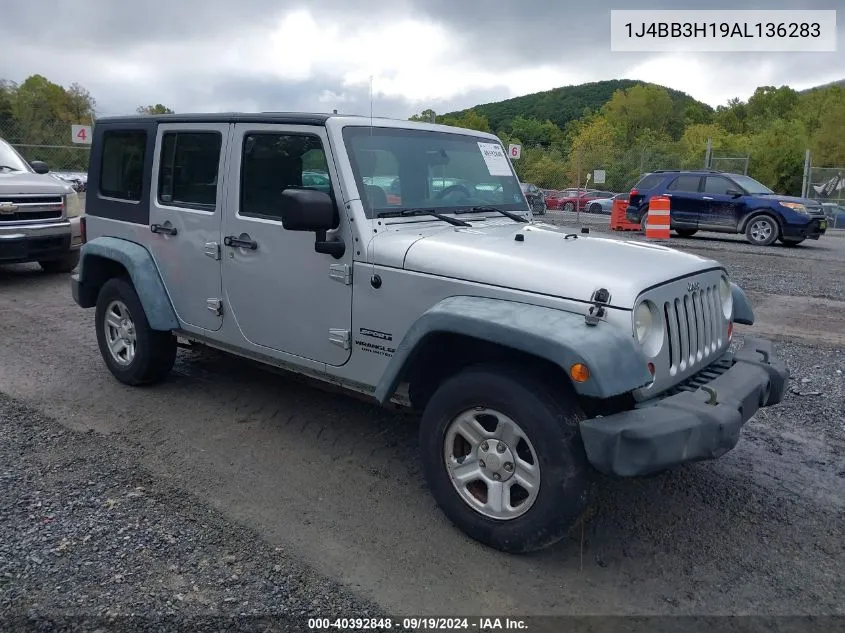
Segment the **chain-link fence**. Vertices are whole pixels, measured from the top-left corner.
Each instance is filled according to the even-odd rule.
[[[38,160],[46,163],[54,172],[87,172],[91,145],[73,141],[72,123],[55,121],[46,122],[34,120],[30,121],[14,119],[0,120],[0,138],[11,145],[28,161]],[[83,133],[83,137],[90,133],[90,128]],[[90,126],[90,121],[83,124]]]
[[[830,228],[845,230],[845,167],[818,167],[810,166],[805,179],[805,197],[821,202],[828,217]]]
[[[711,156],[707,168],[719,171],[748,175],[749,156],[736,157],[728,156]]]

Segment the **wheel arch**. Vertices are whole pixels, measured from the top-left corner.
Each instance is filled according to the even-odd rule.
[[[101,287],[112,277],[123,277],[131,281],[138,295],[151,328],[156,330],[167,331],[179,328],[179,322],[163,282],[151,254],[144,246],[128,240],[110,237],[99,237],[83,245],[80,254],[80,261],[78,271],[73,278],[73,294],[77,304],[84,308],[95,307]]]
[[[778,228],[778,237],[782,236],[783,225],[783,221],[777,212],[767,207],[762,207],[749,212],[741,223],[738,232],[743,233],[747,230],[748,225],[753,219],[764,215],[772,218],[775,222]]]
[[[411,398],[415,405],[429,397],[439,382],[466,365],[484,361],[506,361],[527,364],[550,373],[569,384],[579,397],[604,400],[623,395],[648,383],[651,379],[645,359],[631,336],[604,320],[595,326],[587,326],[583,315],[520,302],[480,297],[457,296],[444,299],[419,317],[398,346],[375,390],[374,396],[382,405],[388,401],[402,382],[411,382]],[[579,384],[569,379],[569,368],[576,363],[583,363],[590,369],[590,378]]]

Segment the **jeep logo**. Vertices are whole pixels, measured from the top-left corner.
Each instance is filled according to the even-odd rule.
[[[700,286],[700,282],[696,281],[692,282],[689,282],[687,286],[688,292],[693,292],[699,290]]]
[[[14,203],[8,202],[0,202],[0,215],[8,215],[14,213],[18,207]]]

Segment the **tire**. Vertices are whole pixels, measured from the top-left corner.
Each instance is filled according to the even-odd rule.
[[[640,229],[643,234],[646,234],[647,226],[648,210],[646,209],[641,217],[640,224]]]
[[[80,255],[78,249],[68,253],[59,259],[43,260],[38,262],[40,267],[46,272],[51,274],[58,273],[70,273],[78,266]]]
[[[778,239],[784,246],[789,247],[793,247],[798,245],[805,241],[806,238],[782,238],[782,237]]]
[[[593,203],[588,207],[588,211],[589,213],[598,214],[602,213],[602,209],[601,205],[597,203]]]
[[[582,516],[589,496],[590,471],[577,424],[583,417],[570,390],[562,393],[561,385],[554,386],[543,377],[523,368],[500,365],[479,365],[465,369],[445,381],[434,394],[423,413],[420,430],[420,444],[423,467],[430,490],[442,510],[453,524],[475,540],[507,553],[525,553],[542,549],[562,539]],[[462,416],[467,429],[474,419],[477,438],[508,427],[507,419],[516,422],[520,430],[512,435],[504,449],[490,441],[485,454],[483,441],[476,441],[474,449],[455,428]],[[449,463],[459,464],[454,458],[457,451],[469,459],[467,467],[477,469],[467,486],[454,483]],[[488,506],[485,498],[492,485],[507,492],[510,509],[498,512]],[[505,482],[530,475],[531,459],[539,483],[533,490]],[[487,424],[487,429],[479,425],[478,419]],[[496,464],[497,470],[490,466],[490,459]],[[463,444],[462,452],[455,448]]]
[[[779,227],[777,222],[772,216],[766,215],[759,215],[751,218],[748,222],[745,229],[746,240],[751,244],[757,246],[767,246],[772,244],[779,236]]]
[[[95,313],[95,324],[100,352],[107,366],[116,379],[125,384],[135,386],[158,383],[167,376],[174,365],[177,348],[176,338],[171,333],[151,329],[137,293],[129,281],[122,278],[111,278],[104,284],[99,293]],[[110,334],[106,334],[107,316],[128,318],[129,327],[120,331],[113,326],[109,328]],[[113,354],[110,348],[110,340],[116,342],[123,333],[124,348]],[[132,354],[125,341],[133,341]]]
[[[691,237],[697,233],[699,229],[675,229],[675,232],[681,237],[687,238]]]
[[[573,202],[568,202],[563,205],[562,210],[566,212],[572,212],[575,210],[575,206]]]

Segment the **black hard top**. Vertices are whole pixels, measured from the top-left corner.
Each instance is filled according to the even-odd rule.
[[[162,123],[210,123],[214,122],[237,123],[272,123],[310,125],[324,125],[327,120],[334,116],[351,116],[344,115],[317,113],[285,112],[238,113],[223,113],[150,114],[141,114],[103,117],[97,119],[96,123],[123,123],[143,121],[154,121]]]

